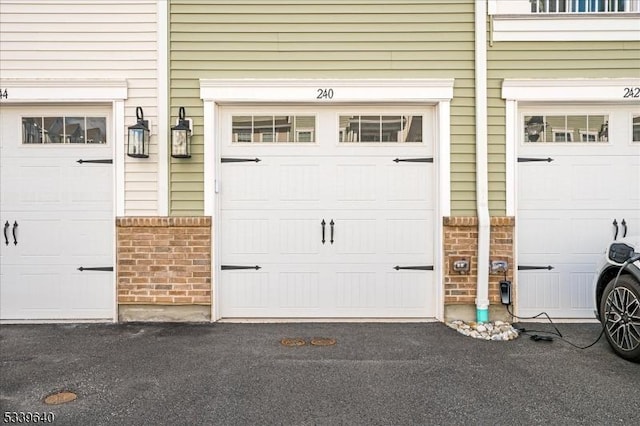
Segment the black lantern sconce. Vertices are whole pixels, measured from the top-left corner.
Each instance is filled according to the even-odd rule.
[[[171,155],[175,158],[191,158],[191,128],[189,120],[185,119],[185,108],[180,106],[178,124],[171,128]]]
[[[136,110],[137,124],[128,127],[128,148],[127,155],[136,158],[149,158],[149,127],[148,120],[144,120],[143,111],[141,107],[137,107]]]

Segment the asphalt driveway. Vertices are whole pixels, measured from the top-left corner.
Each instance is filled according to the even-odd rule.
[[[4,325],[0,327],[0,404],[3,412],[52,412],[58,425],[183,425],[200,424],[225,425],[298,425],[513,424],[637,424],[640,417],[640,366],[614,356],[604,339],[588,350],[577,350],[563,341],[536,342],[524,336],[510,342],[486,342],[463,336],[439,323],[413,324],[304,323],[300,324],[252,324]],[[598,335],[599,324],[561,324],[562,334],[576,344],[587,345]],[[337,339],[335,346],[282,347],[280,340],[285,337],[310,339],[317,336]],[[45,405],[44,396],[60,390],[70,390],[79,396],[75,401],[59,405]],[[529,328],[551,330],[547,325],[529,324]]]

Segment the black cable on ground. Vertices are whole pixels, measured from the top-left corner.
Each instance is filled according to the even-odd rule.
[[[509,307],[511,305],[505,305],[507,311],[513,318],[522,319],[536,319],[544,315],[555,330],[555,332],[536,330],[527,330],[523,328],[519,329],[523,334],[533,332],[551,334],[557,336],[557,338],[578,349],[584,350],[593,346],[600,340],[604,333],[605,329],[605,325],[603,321],[601,321],[601,329],[599,334],[595,341],[586,346],[580,346],[573,343],[565,338],[557,327],[553,322],[551,318],[545,311],[531,317],[520,317],[513,314]],[[620,267],[614,281],[613,289],[617,287],[618,280],[622,272],[629,264],[638,260],[638,255],[629,257]],[[539,336],[535,334],[531,336],[534,341],[549,341],[548,336]],[[505,273],[505,279],[506,277],[506,271]]]

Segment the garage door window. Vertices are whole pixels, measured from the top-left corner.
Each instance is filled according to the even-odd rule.
[[[234,143],[304,143],[315,142],[316,116],[280,115],[241,115],[243,116],[232,116],[232,139]]]
[[[523,120],[524,140],[527,143],[540,143],[553,142],[557,143],[592,142],[608,142],[608,123],[609,119],[607,115],[525,115]]]
[[[106,124],[106,117],[67,116],[45,117],[40,116],[38,117],[22,117],[22,144],[105,144],[107,139]]]
[[[410,142],[423,142],[423,117],[420,115],[341,115],[339,118],[340,125],[339,132],[339,139],[341,143],[370,142],[397,142],[401,143]]]

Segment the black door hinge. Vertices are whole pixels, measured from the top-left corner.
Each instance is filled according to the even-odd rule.
[[[401,270],[434,270],[434,269],[433,265],[417,266],[398,266],[398,265],[392,268],[396,270],[396,271]]]
[[[230,265],[221,265],[221,270],[245,270],[252,269],[257,270],[261,269],[261,267],[257,265],[253,266],[248,266]]]

